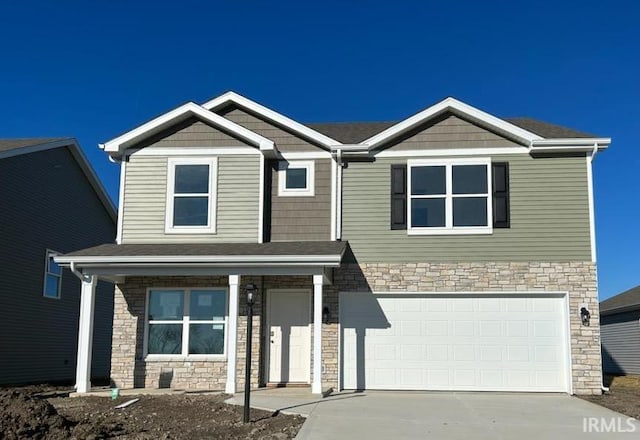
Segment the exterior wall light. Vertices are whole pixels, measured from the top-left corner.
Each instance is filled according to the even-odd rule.
[[[590,326],[590,313],[586,307],[581,307],[580,313],[581,321],[583,326]]]
[[[322,320],[324,324],[329,324],[330,322],[330,316],[331,318],[330,310],[328,306],[325,306],[322,311]]]

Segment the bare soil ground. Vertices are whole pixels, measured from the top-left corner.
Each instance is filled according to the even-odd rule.
[[[98,397],[80,397],[76,398],[62,397],[53,390],[31,387],[0,390],[0,440],[9,440],[26,438],[59,440],[68,439],[104,439],[115,438],[131,440],[162,439],[213,439],[232,440],[243,439],[282,440],[294,438],[304,421],[302,417],[252,410],[250,423],[242,424],[242,407],[224,404],[227,395],[200,395],[196,394],[122,397],[116,400]],[[138,397],[138,402],[124,409],[115,409],[116,405]]]
[[[610,389],[609,393],[593,396],[580,396],[581,398],[608,408],[634,418],[640,420],[640,376],[605,376],[605,383]]]

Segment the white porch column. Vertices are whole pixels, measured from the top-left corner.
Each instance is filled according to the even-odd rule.
[[[313,371],[312,394],[322,394],[322,382],[321,378],[322,372],[322,316],[323,303],[322,301],[323,287],[323,275],[313,275],[314,295],[314,304],[313,308],[314,312],[313,335]]]
[[[239,291],[239,287],[240,275],[229,275],[229,316],[228,321],[227,374],[227,378],[225,392],[233,395],[236,391],[237,352],[237,339],[238,317]]]
[[[81,294],[79,324],[78,343],[76,373],[76,390],[79,394],[89,392],[91,385],[90,381],[91,377],[92,344],[94,323],[95,295],[97,280],[97,276],[86,276],[81,282]]]

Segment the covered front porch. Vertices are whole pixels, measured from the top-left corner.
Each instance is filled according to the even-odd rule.
[[[235,393],[244,383],[247,336],[247,287],[255,289],[252,328],[251,386],[310,385],[313,394],[320,394],[327,388],[337,386],[337,292],[332,285],[332,268],[340,266],[347,243],[335,242],[295,242],[297,243],[165,245],[130,244],[122,245],[104,245],[56,257],[58,263],[71,269],[82,281],[76,384],[76,391],[83,394],[90,390],[91,345],[97,280],[102,278],[116,283],[111,368],[112,385],[122,389],[141,388],[162,388]]]

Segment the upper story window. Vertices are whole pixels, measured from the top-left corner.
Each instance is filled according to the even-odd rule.
[[[279,163],[278,176],[278,196],[314,196],[314,161],[282,161]]]
[[[217,162],[215,158],[169,158],[168,164],[167,201],[166,224],[165,233],[215,233],[216,177],[216,170]]]
[[[491,163],[489,159],[458,159],[454,160],[408,160],[408,234],[475,234],[492,232]]]
[[[54,261],[54,257],[59,253],[49,250],[46,251],[45,272],[44,277],[43,296],[48,298],[59,299],[61,296],[61,290],[62,268]]]

